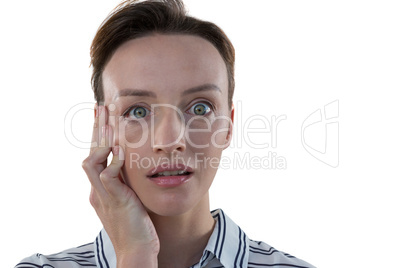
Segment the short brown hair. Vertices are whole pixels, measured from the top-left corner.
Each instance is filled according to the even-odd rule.
[[[137,38],[157,33],[164,34],[187,34],[201,37],[212,43],[219,52],[225,63],[228,75],[229,109],[231,109],[234,87],[234,73],[235,51],[233,46],[226,34],[216,25],[210,22],[200,20],[194,17],[188,16],[182,0],[152,0],[140,2],[137,0],[126,0],[119,4],[104,21],[99,28],[93,40],[90,51],[91,63],[93,70],[91,80],[92,87],[94,92],[95,100],[99,103],[104,103],[104,94],[102,82],[102,73],[106,65],[117,48],[125,42]]]

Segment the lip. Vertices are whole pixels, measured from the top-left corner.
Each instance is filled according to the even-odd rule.
[[[186,182],[191,178],[194,173],[192,168],[188,166],[181,164],[175,164],[177,165],[173,165],[165,166],[167,165],[159,166],[158,166],[150,170],[149,171],[146,176],[154,183],[159,186],[162,187],[175,187],[185,183]],[[166,176],[156,177],[151,177],[154,175],[161,172],[168,171],[175,171],[178,170],[184,170],[190,173],[185,175]]]
[[[168,171],[184,170],[188,172],[193,173],[193,169],[190,167],[183,164],[177,164],[173,165],[168,165],[170,166],[165,165],[161,165],[150,169],[146,175],[148,177],[150,177],[156,174],[161,172]]]

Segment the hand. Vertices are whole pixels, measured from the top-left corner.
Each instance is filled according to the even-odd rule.
[[[106,106],[98,106],[93,132],[92,143],[90,154],[83,162],[82,165],[91,183],[90,203],[94,208],[104,227],[109,236],[114,247],[117,259],[117,265],[125,263],[129,263],[132,268],[139,260],[143,266],[145,264],[141,262],[144,257],[147,264],[143,267],[151,267],[150,262],[155,263],[160,246],[158,237],[153,224],[149,216],[141,202],[133,190],[125,184],[122,176],[121,169],[124,164],[124,153],[121,146],[117,146],[111,147],[113,140],[113,130],[108,124],[108,112]],[[112,150],[113,156],[111,163],[107,167],[107,158]]]

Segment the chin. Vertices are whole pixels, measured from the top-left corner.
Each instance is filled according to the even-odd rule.
[[[171,193],[169,194],[165,193],[161,194],[157,197],[152,198],[152,200],[141,200],[149,213],[155,214],[161,216],[178,216],[184,214],[194,208],[197,204],[196,200],[194,200],[194,196],[187,198],[182,194],[180,195],[177,193],[173,194]]]

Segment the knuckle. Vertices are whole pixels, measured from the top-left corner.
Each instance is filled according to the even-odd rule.
[[[90,168],[91,164],[92,161],[91,161],[90,157],[87,157],[87,158],[83,160],[82,165],[82,167],[84,170],[88,170]]]
[[[88,165],[87,160],[84,160],[81,165],[84,170],[86,170]]]
[[[110,171],[107,169],[106,169],[100,173],[99,177],[102,182],[104,182],[108,180],[111,176]]]

